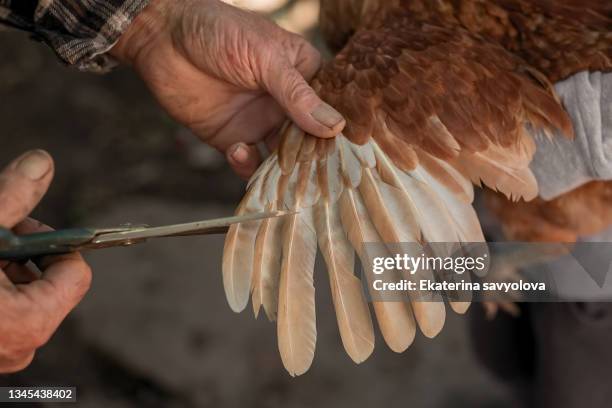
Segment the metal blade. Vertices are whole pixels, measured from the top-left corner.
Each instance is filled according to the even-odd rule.
[[[202,235],[222,233],[226,232],[228,227],[233,224],[282,216],[289,213],[280,211],[267,212],[250,214],[188,223],[154,227],[135,228],[122,231],[101,234],[94,239],[91,246],[111,246],[114,244],[119,244],[128,245],[133,242],[136,242],[150,238],[190,235]]]

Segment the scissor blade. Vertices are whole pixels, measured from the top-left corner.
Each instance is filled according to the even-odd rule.
[[[288,213],[281,211],[266,212],[258,213],[214,219],[181,224],[177,224],[164,226],[140,228],[103,234],[100,235],[93,240],[92,244],[102,246],[106,244],[119,243],[126,243],[152,238],[176,236],[189,235],[201,235],[221,233],[226,232],[229,226],[238,223],[258,220],[286,215]]]

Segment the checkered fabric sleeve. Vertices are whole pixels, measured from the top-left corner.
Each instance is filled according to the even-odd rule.
[[[139,12],[145,8],[150,0],[0,0],[0,23],[32,34],[35,39],[41,40],[50,46],[63,61],[84,71],[105,72],[115,66],[115,61],[106,53],[116,42]]]

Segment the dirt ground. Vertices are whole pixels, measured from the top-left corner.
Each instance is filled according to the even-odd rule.
[[[80,406],[95,407],[291,407],[314,406],[511,407],[513,403],[509,392],[487,374],[475,361],[464,317],[451,316],[443,333],[434,341],[419,338],[409,351],[398,356],[385,348],[380,338],[372,358],[358,367],[342,352],[324,274],[318,273],[319,342],[314,366],[304,377],[293,379],[283,370],[276,347],[275,327],[261,319],[255,322],[249,309],[240,315],[233,314],[224,300],[220,277],[221,237],[149,243],[141,246],[87,255],[94,268],[94,287],[81,307],[68,318],[26,371],[0,378],[0,385],[77,385]],[[109,225],[128,221],[157,223],[185,221],[231,213],[245,185],[233,176],[216,153],[198,146],[190,134],[172,121],[157,107],[140,81],[125,68],[104,76],[80,73],[60,65],[50,51],[22,34],[0,32],[0,161],[2,165],[29,148],[45,148],[56,159],[56,177],[49,193],[34,215],[52,226]]]

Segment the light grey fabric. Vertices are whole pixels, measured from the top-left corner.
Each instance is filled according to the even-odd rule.
[[[575,139],[571,141],[561,135],[550,140],[543,135],[536,135],[537,150],[531,166],[539,185],[540,197],[548,201],[593,180],[612,180],[612,73],[590,72],[583,71],[555,84],[555,88],[574,125]]]

